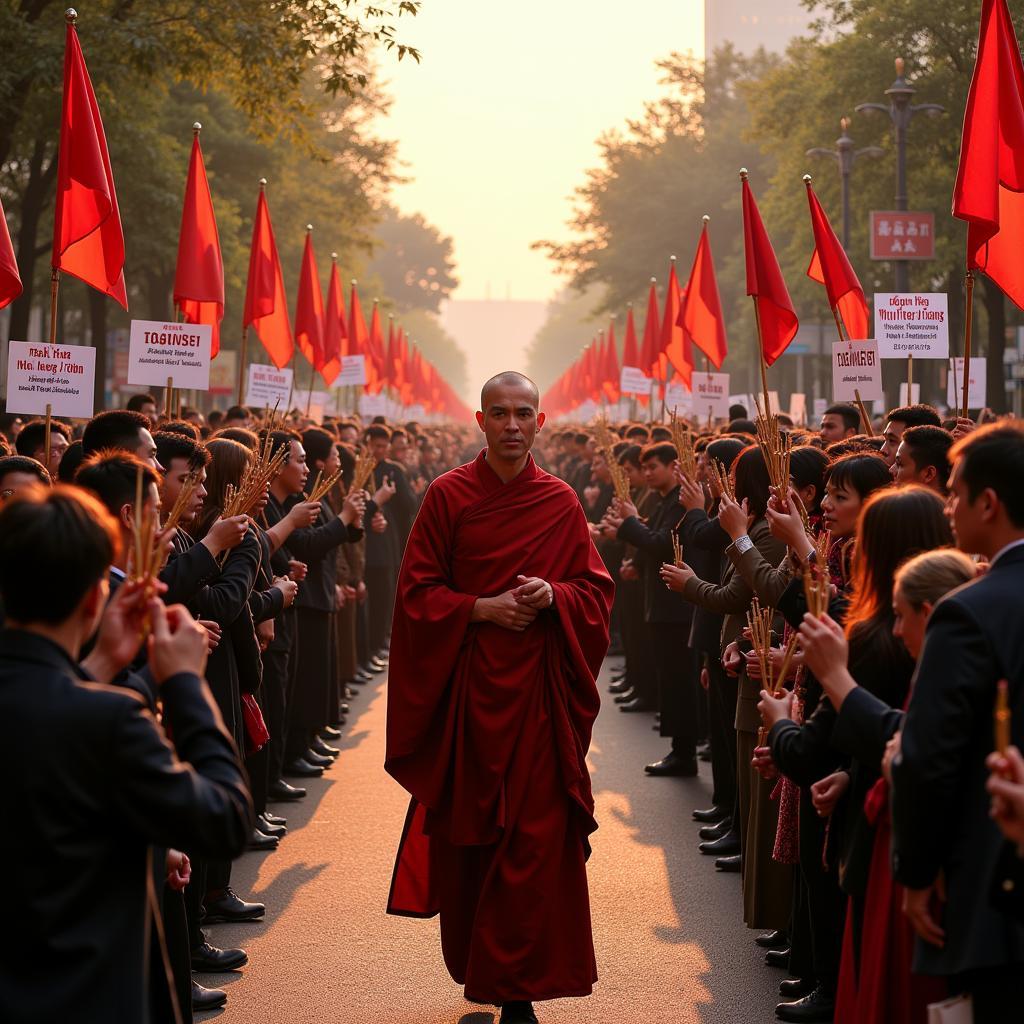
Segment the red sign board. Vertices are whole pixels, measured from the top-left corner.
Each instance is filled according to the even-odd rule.
[[[929,260],[934,258],[934,214],[929,212],[897,211],[871,211],[871,260]]]

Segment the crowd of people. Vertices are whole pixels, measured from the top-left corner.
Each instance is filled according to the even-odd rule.
[[[205,417],[186,408],[178,421],[159,414],[155,398],[145,393],[84,423],[0,416],[0,596],[5,629],[0,636],[0,695],[5,769],[22,782],[11,813],[26,827],[5,850],[17,942],[0,971],[0,1016],[6,1021],[73,1020],[175,1021],[226,1004],[226,991],[198,984],[192,974],[235,971],[249,961],[246,951],[217,946],[216,923],[261,920],[267,909],[232,888],[232,862],[246,851],[271,852],[287,839],[286,805],[306,797],[305,781],[332,769],[351,700],[387,665],[391,609],[404,545],[422,496],[435,476],[467,459],[468,429],[328,418],[320,423],[237,407]],[[236,498],[260,458],[275,469],[244,508]],[[152,557],[139,530],[151,521]],[[52,752],[41,762],[37,746],[45,735]],[[312,491],[323,480],[332,484],[322,497]],[[365,481],[353,486],[359,462]]]
[[[1018,1020],[1024,992],[1024,762],[1009,737],[1024,741],[1024,424],[1008,418],[981,425],[919,405],[894,409],[868,434],[856,406],[831,405],[815,431],[776,417],[773,434],[740,407],[715,430],[641,422],[549,427],[538,436],[534,459],[577,491],[599,554],[616,585],[611,642],[624,661],[605,710],[655,718],[665,755],[643,769],[649,777],[696,777],[701,759],[711,764],[713,806],[693,812],[701,850],[717,870],[739,874],[744,920],[770,965],[786,970],[776,1014],[782,1021],[925,1022],[928,1004],[969,993],[978,1023]],[[17,827],[3,850],[16,940],[0,968],[4,1020],[179,1020],[226,1003],[225,991],[199,986],[192,973],[236,970],[248,954],[216,945],[217,923],[262,919],[267,909],[232,888],[232,862],[247,851],[271,852],[287,839],[286,804],[305,798],[304,782],[331,770],[351,701],[388,664],[391,614],[406,540],[424,495],[435,477],[476,457],[480,438],[473,427],[274,415],[238,406],[206,417],[188,408],[174,421],[144,394],[79,424],[0,415],[0,733],[6,776],[23,780],[9,797]],[[257,465],[273,468],[240,505]]]
[[[644,769],[649,776],[697,776],[699,759],[710,762],[714,805],[694,812],[700,849],[720,871],[739,874],[744,920],[771,966],[786,970],[775,1015],[782,1020],[926,1024],[929,1004],[970,997],[978,1023],[1018,1021],[1024,1001],[1024,772],[1009,735],[1024,736],[1024,424],[1010,418],[979,426],[967,418],[944,419],[926,404],[895,408],[869,434],[856,405],[829,406],[817,431],[795,426],[786,415],[752,421],[740,405],[717,431],[639,423],[557,430],[540,443],[540,457],[578,493],[599,551],[617,586],[611,628],[625,662],[609,689],[621,713],[654,715],[665,755]]]

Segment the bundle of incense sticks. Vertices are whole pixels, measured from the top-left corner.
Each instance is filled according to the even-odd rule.
[[[712,488],[718,491],[720,495],[725,495],[735,502],[735,496],[731,481],[729,472],[719,460],[709,458],[707,466],[707,477]]]
[[[998,682],[994,716],[995,748],[998,753],[1005,754],[1011,740],[1011,728],[1012,714],[1009,704],[1008,681],[1004,679]]]
[[[142,471],[138,470],[136,477],[135,499],[127,579],[142,585],[148,598],[155,592],[155,577],[160,570],[161,550],[159,541],[160,529],[155,507],[145,507],[143,489]],[[150,627],[150,620],[147,612],[143,625],[140,641],[148,634]]]
[[[783,659],[776,672],[771,656],[772,648],[772,623],[774,616],[774,608],[762,608],[756,596],[747,615],[752,645],[761,670],[762,687],[776,697],[781,693],[795,652],[798,635],[794,630],[783,650]],[[762,725],[758,737],[758,745],[763,746],[767,737],[767,730]]]
[[[225,490],[223,517],[228,518],[239,515],[249,515],[253,507],[265,494],[268,483],[283,467],[289,455],[289,448],[283,445],[274,455],[270,455],[272,448],[268,433],[255,458],[250,461],[245,468],[238,486],[228,485]]]
[[[691,481],[696,479],[697,467],[697,462],[693,444],[693,438],[684,421],[678,417],[677,411],[673,409],[670,418],[670,427],[672,438],[672,442],[676,450],[681,471]]]
[[[606,419],[602,417],[597,420],[595,426],[595,438],[598,446],[598,450],[604,457],[612,479],[615,495],[621,501],[631,501],[631,496],[629,482],[624,469],[618,462],[614,454],[615,439]]]
[[[314,483],[307,500],[313,502],[318,502],[331,490],[341,477],[343,470],[339,470],[323,479],[323,470],[318,471],[317,477]]]
[[[684,563],[683,550],[678,533],[672,531],[671,536],[673,549],[674,566],[681,567]]]
[[[804,568],[803,580],[804,590],[808,613],[819,618],[827,612],[831,595],[831,580],[828,568],[828,555],[831,545],[831,535],[829,531],[823,531],[818,537],[813,539],[815,558],[807,563]]]
[[[367,451],[363,451],[358,455],[356,464],[353,475],[352,490],[356,491],[365,489],[372,476],[376,464],[372,455]]]
[[[778,415],[762,413],[759,401],[755,395],[758,412],[756,420],[757,438],[765,460],[771,482],[779,495],[787,495],[790,487],[790,452],[791,444],[789,435],[780,429]]]
[[[198,472],[192,472],[184,480],[178,495],[165,521],[163,528],[164,532],[177,528],[182,517],[191,504],[200,481],[200,476]]]

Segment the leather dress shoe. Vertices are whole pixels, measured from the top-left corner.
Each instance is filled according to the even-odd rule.
[[[721,821],[728,816],[729,812],[717,806],[713,806],[706,809],[695,809],[692,813],[693,820],[705,823],[716,823]]]
[[[339,705],[339,715],[343,717],[348,715],[350,711],[349,703],[342,701]],[[340,738],[340,731],[339,735],[329,738],[336,740]]]
[[[371,658],[367,666],[371,673],[378,674],[384,672],[387,668],[387,664],[376,658]]]
[[[534,1012],[532,1003],[525,1001],[507,1002],[502,1005],[499,1024],[538,1024],[538,1020]]]
[[[740,854],[718,857],[715,861],[715,870],[725,873],[737,873],[741,871],[742,862],[742,858]]]
[[[279,779],[269,785],[268,790],[268,799],[281,802],[292,802],[300,800],[306,797],[306,790],[302,787],[292,786],[283,779]]]
[[[260,815],[269,825],[280,826],[287,826],[287,819],[282,816],[276,815],[266,810]]]
[[[265,904],[244,901],[228,886],[222,894],[214,899],[207,898],[204,903],[206,913],[204,919],[206,923],[251,921],[261,918],[265,915]]]
[[[781,949],[770,949],[765,954],[764,961],[767,966],[776,967],[789,970],[790,947]]]
[[[728,834],[732,828],[731,818],[727,818],[715,824],[701,826],[698,833],[701,840],[710,841],[717,840]]]
[[[675,752],[671,752],[659,761],[645,766],[644,770],[649,776],[668,777],[695,777],[699,773],[695,759],[682,757]]]
[[[344,697],[346,701],[350,701],[354,699],[358,696],[358,691],[350,685],[346,683],[344,693]]]
[[[296,777],[309,778],[317,778],[323,775],[323,768],[311,764],[303,758],[299,757],[286,766],[283,771],[285,775]]]
[[[342,734],[340,730],[330,726],[325,726],[320,730],[319,737],[324,740],[337,740],[341,738]],[[347,705],[342,705],[339,709],[342,714],[346,714],[348,710]]]
[[[325,770],[333,766],[333,758],[325,756],[308,747],[301,759],[305,761],[312,766],[321,768]]]
[[[621,705],[635,699],[639,696],[631,686],[630,688],[618,693],[614,698],[614,703]]]
[[[796,999],[808,994],[814,990],[815,986],[814,980],[798,978],[789,978],[782,981],[779,986],[779,995],[791,999]]]
[[[698,848],[701,854],[711,856],[726,857],[740,854],[740,841],[736,833],[728,832],[717,839],[699,843]]]
[[[311,743],[311,749],[316,753],[333,760],[337,758],[340,754],[340,750],[327,744],[319,735],[314,737]]]
[[[241,949],[220,949],[205,942],[191,951],[191,968],[195,971],[208,973],[234,971],[249,963],[246,952]]]
[[[616,681],[608,687],[608,692],[614,695],[617,695],[625,692],[631,688],[630,685],[626,679],[622,678],[621,680]]]
[[[276,850],[279,844],[279,840],[277,836],[269,835],[264,833],[258,828],[254,828],[249,840],[248,847],[249,851],[267,851]]]
[[[258,815],[256,819],[256,828],[265,835],[274,837],[279,839],[287,833],[287,829],[285,826],[272,824],[262,815]]]
[[[652,710],[651,706],[641,698],[637,697],[627,702],[619,705],[619,710],[626,713],[645,712]]]
[[[207,988],[199,984],[193,980],[191,986],[191,999],[193,1011],[207,1011],[216,1009],[225,1005],[227,1001],[227,993],[221,989]]]
[[[833,993],[818,986],[809,994],[793,1002],[784,1002],[776,1005],[776,1016],[783,1021],[796,1022],[832,1022],[834,1017],[835,1007],[835,999]]]
[[[784,932],[780,930],[773,930],[758,936],[754,940],[757,945],[767,949],[780,949],[789,947],[790,943],[789,936]]]

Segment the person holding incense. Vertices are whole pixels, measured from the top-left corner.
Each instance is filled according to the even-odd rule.
[[[442,950],[449,972],[471,1001],[501,1005],[501,1024],[535,1024],[534,1001],[589,995],[597,978],[585,863],[590,851],[588,837],[597,827],[586,758],[599,701],[595,680],[606,652],[613,585],[595,549],[578,498],[565,483],[537,468],[529,452],[544,421],[535,385],[519,373],[506,372],[484,384],[477,421],[488,443],[476,460],[436,479],[427,491],[411,535],[398,586],[389,674],[386,769],[412,796],[388,902],[388,913],[419,917],[440,916]]]
[[[989,560],[989,572],[939,601],[929,620],[901,737],[901,749],[892,766],[893,878],[907,889],[903,907],[918,936],[913,967],[919,972],[947,977],[952,989],[972,994],[976,1021],[1014,1020],[1024,1002],[1024,924],[979,895],[979,887],[988,883],[1002,853],[1003,837],[989,813],[986,760],[994,746],[993,714],[1000,681],[1007,680],[1007,700],[1012,716],[1011,739],[1019,748],[1024,740],[1024,467],[1024,424],[1010,421],[980,427],[951,448],[952,471],[947,506],[958,548]]]

